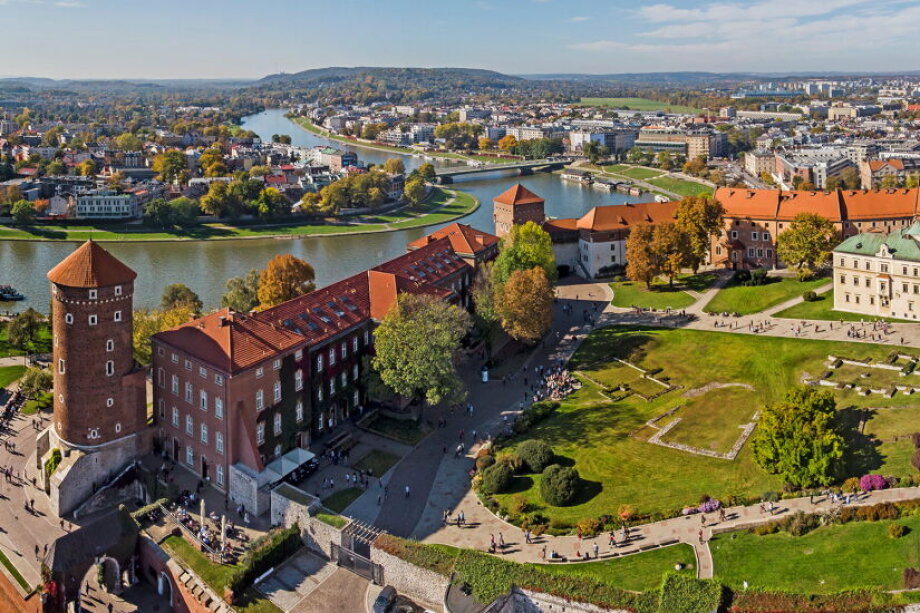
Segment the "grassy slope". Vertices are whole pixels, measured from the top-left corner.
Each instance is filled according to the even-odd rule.
[[[736,312],[742,314],[750,314],[759,312],[786,301],[801,296],[805,291],[813,290],[828,283],[828,279],[822,278],[804,282],[789,278],[776,279],[766,285],[749,287],[737,285],[727,287],[719,291],[711,301],[703,309],[708,313]]]
[[[784,533],[762,536],[742,532],[717,536],[710,543],[717,578],[734,588],[741,588],[745,580],[753,588],[814,593],[827,593],[861,587],[878,587],[884,589],[902,588],[902,573],[905,566],[918,564],[917,555],[920,550],[920,516],[893,521],[860,522],[822,527],[804,536],[794,537]],[[891,539],[886,532],[891,522],[910,526],[911,533],[899,539]]]
[[[819,295],[817,300],[813,302],[803,302],[776,313],[775,317],[794,319],[835,321],[879,321],[902,322],[905,320],[881,317],[874,317],[866,315],[833,310],[834,302],[834,294],[831,290]]]
[[[711,195],[715,192],[713,188],[703,184],[674,177],[660,177],[647,180],[650,184],[655,185],[663,189],[685,196]]]
[[[5,388],[15,381],[16,381],[22,376],[26,369],[26,367],[21,365],[15,365],[13,366],[8,366],[0,367],[0,388]]]
[[[723,499],[728,495],[754,496],[782,487],[779,479],[762,471],[753,462],[748,444],[733,461],[708,458],[649,444],[644,440],[654,432],[644,422],[688,401],[680,391],[672,391],[649,403],[634,396],[611,404],[593,384],[587,384],[563,403],[559,412],[519,439],[540,438],[551,444],[564,463],[573,463],[586,483],[575,505],[567,507],[546,507],[539,494],[539,475],[517,476],[511,492],[497,497],[504,503],[516,492],[522,492],[533,511],[568,522],[615,512],[619,504],[632,503],[640,513],[670,510],[697,503],[703,494]],[[778,400],[787,388],[798,383],[802,372],[821,373],[828,354],[884,359],[892,349],[879,345],[765,337],[687,330],[609,328],[593,333],[578,351],[571,365],[607,386],[618,385],[632,369],[611,367],[612,357],[628,358],[646,368],[662,368],[660,375],[689,390],[714,382],[748,382],[756,391],[740,395],[750,403],[726,408],[721,423],[695,424],[697,428],[727,428],[736,438],[741,423],[764,404]],[[900,449],[878,446],[874,438],[851,434],[848,474],[859,475],[890,465],[897,476],[912,474]],[[856,417],[848,406],[866,406],[867,399],[848,392],[838,394],[838,404],[848,417]],[[899,394],[890,399],[872,396],[872,406],[900,406],[917,404],[913,398]],[[904,419],[885,427],[886,434],[910,432],[917,428],[909,424],[912,409],[905,409]],[[697,396],[703,407],[719,400],[719,394]],[[866,429],[871,432],[874,424],[870,421]],[[695,446],[707,443],[703,438]]]
[[[672,289],[664,279],[657,279],[653,282],[651,290],[646,289],[644,284],[628,281],[613,283],[610,286],[614,293],[613,305],[624,308],[637,307],[659,309],[670,307],[674,309],[683,309],[693,304],[697,299],[683,290],[689,290],[700,292],[705,291],[716,279],[715,275],[708,273],[703,273],[696,275],[685,275],[678,280]]]

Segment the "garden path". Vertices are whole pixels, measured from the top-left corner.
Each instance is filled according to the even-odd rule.
[[[801,295],[774,306],[768,308],[761,312],[762,315],[767,316],[772,316],[786,309],[801,303],[805,301]],[[812,290],[815,294],[819,295],[833,289],[833,282],[828,283]]]

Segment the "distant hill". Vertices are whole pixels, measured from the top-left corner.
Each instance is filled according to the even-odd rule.
[[[269,75],[259,80],[258,84],[287,83],[307,85],[322,82],[328,83],[355,80],[369,77],[378,79],[409,80],[421,83],[436,81],[445,81],[454,84],[460,81],[482,86],[499,87],[513,87],[520,84],[524,79],[484,69],[456,68],[448,68],[348,67],[328,67],[326,68],[310,69],[294,73],[284,73]]]

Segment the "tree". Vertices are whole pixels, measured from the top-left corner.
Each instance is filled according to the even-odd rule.
[[[417,170],[418,174],[422,178],[427,181],[434,181],[437,177],[436,169],[434,167],[432,163],[426,162],[419,166]]]
[[[755,462],[767,472],[781,475],[788,484],[797,487],[828,486],[840,475],[845,442],[836,427],[836,404],[832,392],[807,386],[797,386],[787,391],[782,401],[765,408],[759,419],[758,426],[752,440],[752,446]]]
[[[404,197],[414,206],[418,206],[424,200],[426,192],[424,180],[419,177],[415,177],[406,181],[404,187]]]
[[[200,208],[205,214],[220,217],[227,216],[229,211],[240,206],[235,194],[231,192],[229,184],[225,181],[212,181],[209,186],[208,191],[205,195],[200,198]]]
[[[708,196],[692,196],[683,198],[678,204],[676,214],[678,227],[687,235],[688,246],[686,261],[695,273],[706,259],[709,252],[712,237],[718,237],[724,225],[724,208],[719,202]]]
[[[168,311],[184,305],[189,308],[196,317],[200,315],[203,305],[202,301],[198,295],[186,285],[181,283],[173,283],[165,287],[161,297],[161,307],[164,311]]]
[[[685,162],[682,169],[685,174],[696,176],[702,176],[707,169],[706,159],[702,156],[698,156]]]
[[[178,179],[182,170],[187,170],[187,158],[183,152],[176,150],[172,150],[157,155],[154,157],[152,169],[159,174],[159,179],[167,183],[172,183]]]
[[[501,316],[498,310],[498,303],[501,297],[498,293],[500,288],[494,282],[491,263],[485,263],[478,268],[470,290],[473,303],[473,323],[486,348],[487,358],[491,361],[495,336],[501,329]]]
[[[371,362],[384,384],[399,396],[410,399],[422,399],[430,405],[435,405],[445,400],[456,400],[462,396],[462,383],[456,371],[455,362],[461,343],[471,326],[470,315],[461,308],[429,295],[405,293],[398,296],[395,304],[387,313],[374,333],[375,341],[375,356]]]
[[[286,215],[290,214],[290,203],[282,193],[276,188],[269,187],[262,190],[256,200],[257,214],[263,218],[272,218],[279,215]]]
[[[257,269],[253,269],[243,276],[230,278],[226,283],[226,291],[221,299],[221,306],[230,308],[235,311],[245,313],[254,309],[259,305],[258,293],[260,273]]]
[[[35,217],[35,209],[31,202],[24,200],[18,200],[12,204],[10,212],[13,218],[14,223],[21,225],[29,224],[33,222]]]
[[[174,224],[181,226],[189,226],[195,224],[200,211],[198,202],[188,197],[180,197],[173,200],[168,203],[171,209],[171,214]]]
[[[893,189],[897,188],[901,186],[901,179],[896,175],[886,175],[881,178],[880,187],[883,189]]]
[[[94,176],[96,172],[96,167],[95,163],[93,159],[86,159],[78,165],[78,171],[81,176]]]
[[[142,141],[136,136],[129,132],[127,132],[120,135],[115,138],[115,144],[117,148],[122,151],[139,151],[143,145]]]
[[[831,222],[825,218],[813,213],[804,212],[796,215],[785,231],[778,236],[776,249],[778,257],[787,265],[796,267],[799,279],[808,278],[813,275],[816,268],[822,266],[828,259],[838,239],[838,235]]]
[[[596,141],[590,140],[582,146],[582,153],[589,158],[589,160],[592,164],[596,164],[601,159],[606,157],[609,153],[608,147]]]
[[[671,153],[668,151],[659,151],[656,156],[656,161],[659,167],[664,170],[671,170],[673,167],[673,161]]]
[[[673,222],[659,223],[654,227],[652,243],[652,250],[657,260],[660,273],[666,275],[671,288],[675,278],[686,261],[689,248],[689,241],[687,235]]]
[[[385,172],[395,175],[405,173],[405,164],[401,158],[388,158],[384,164],[384,168]]]
[[[647,223],[639,223],[631,229],[626,242],[626,258],[627,262],[626,271],[627,277],[634,281],[645,283],[647,288],[651,288],[651,283],[660,272],[657,259],[651,244],[654,236],[654,227]]]
[[[257,294],[260,307],[264,309],[292,299],[303,294],[311,292],[314,288],[315,271],[311,265],[305,261],[290,254],[282,254],[276,256],[269,261],[266,268],[260,274]]]
[[[537,439],[530,439],[523,442],[516,450],[516,454],[531,473],[542,473],[553,461],[555,456],[551,447],[544,441]]]
[[[157,333],[183,324],[194,318],[194,314],[189,306],[184,304],[170,310],[154,309],[138,309],[134,311],[132,323],[133,327],[132,331],[133,351],[135,360],[142,365],[151,364],[152,358],[151,337]]]
[[[543,268],[547,278],[552,284],[558,276],[552,242],[550,235],[534,222],[529,221],[525,224],[512,226],[511,233],[505,240],[493,268],[497,283],[504,284],[515,270],[528,270],[536,266]]]
[[[488,496],[503,493],[509,489],[514,479],[514,472],[508,464],[504,463],[498,463],[490,466],[483,471],[480,489],[481,493]]]
[[[491,150],[494,144],[492,140],[487,137],[482,136],[478,138],[478,149],[484,151]]]
[[[507,135],[498,140],[498,146],[501,150],[506,152],[510,151],[515,148],[518,144],[517,138],[512,135]]]
[[[540,482],[540,492],[543,499],[547,504],[554,506],[565,506],[571,504],[575,499],[580,483],[580,477],[578,471],[571,467],[563,467],[558,464],[552,464],[543,471]]]
[[[48,369],[39,367],[29,367],[24,373],[19,382],[19,390],[27,399],[35,399],[41,394],[51,391],[53,384],[53,373]]]
[[[47,175],[52,176],[58,176],[67,174],[67,168],[65,164],[59,159],[55,159],[48,164],[46,171]]]
[[[529,344],[534,344],[544,336],[551,326],[554,295],[553,289],[542,268],[536,267],[527,270],[515,270],[501,287],[501,300],[499,305],[502,327],[513,339]]]
[[[27,350],[34,342],[45,321],[45,317],[31,307],[13,317],[7,325],[7,337],[10,344],[22,350]]]

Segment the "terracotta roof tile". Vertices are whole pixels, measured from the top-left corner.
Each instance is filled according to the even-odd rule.
[[[409,244],[409,249],[417,249],[442,238],[447,237],[453,250],[462,255],[475,255],[498,243],[500,239],[493,235],[473,228],[467,224],[453,223],[419,239]]]
[[[519,183],[494,198],[494,202],[511,205],[525,204],[544,203],[544,199],[529,190]]]
[[[47,278],[57,285],[78,288],[85,288],[104,287],[129,283],[133,281],[137,276],[134,271],[92,240],[88,240],[47,273]]]
[[[649,202],[631,204],[602,206],[594,207],[576,222],[576,227],[581,230],[596,231],[609,231],[627,229],[639,223],[662,223],[674,221],[677,203],[673,202]]]

